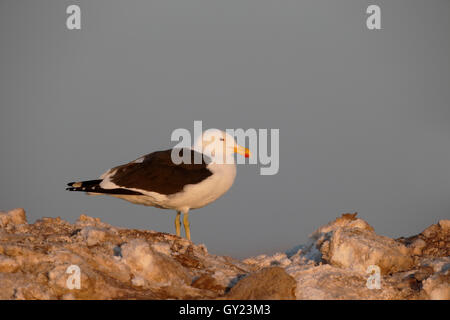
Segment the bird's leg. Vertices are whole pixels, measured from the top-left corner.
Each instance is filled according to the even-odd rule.
[[[179,238],[181,235],[181,227],[180,216],[181,214],[178,210],[177,213],[175,220],[175,224],[176,234]]]
[[[187,240],[191,240],[190,233],[190,224],[188,219],[189,215],[188,217],[188,212],[186,212],[185,214],[184,212],[183,222],[185,230]]]

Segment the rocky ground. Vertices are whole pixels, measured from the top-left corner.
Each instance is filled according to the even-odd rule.
[[[210,254],[204,245],[196,245],[191,242],[173,235],[152,231],[116,228],[92,217],[81,215],[77,222],[72,224],[59,218],[44,218],[28,225],[24,209],[15,209],[8,212],[0,212],[0,299],[450,299],[450,220],[442,220],[424,230],[421,234],[407,238],[393,239],[376,234],[368,223],[352,214],[345,214],[314,232],[311,236],[309,242],[282,253],[254,257],[239,261],[229,257]],[[380,270],[379,287],[376,282],[377,276],[369,272]]]

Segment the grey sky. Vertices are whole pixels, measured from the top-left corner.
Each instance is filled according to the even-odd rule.
[[[258,0],[196,1],[189,0],[131,1],[102,0],[92,1],[26,1],[0,0],[0,209],[25,207],[30,223],[43,216],[59,216],[73,222],[82,212],[114,225],[174,233],[172,211],[134,205],[118,199],[87,196],[64,191],[65,183],[77,179],[95,178],[112,166],[127,162],[152,151],[172,146],[170,135],[175,128],[193,129],[194,120],[202,120],[204,128],[280,128],[280,170],[276,176],[260,176],[258,165],[240,165],[234,186],[225,196],[209,206],[192,212],[191,227],[194,242],[205,243],[211,252],[239,257],[287,249],[304,241],[313,230],[344,212],[357,212],[381,234],[395,237],[414,234],[440,219],[450,218],[450,37],[450,2],[445,0],[351,1],[345,0],[272,1]],[[66,30],[66,6],[79,3],[82,11],[82,31]],[[370,31],[365,27],[366,9],[370,3],[381,6],[381,30]]]

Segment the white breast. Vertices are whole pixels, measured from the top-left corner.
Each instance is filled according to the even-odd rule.
[[[233,184],[236,174],[236,164],[210,164],[207,168],[213,172],[211,176],[199,183],[185,186],[182,192],[168,196],[164,204],[165,207],[172,208],[176,210],[193,209],[202,207],[216,200],[228,191]]]

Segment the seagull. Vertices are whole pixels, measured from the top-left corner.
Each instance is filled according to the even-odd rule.
[[[70,182],[65,190],[85,192],[90,195],[107,195],[125,200],[137,204],[165,209],[171,209],[176,211],[175,228],[177,236],[181,234],[181,226],[180,217],[183,212],[183,222],[186,238],[191,241],[189,217],[189,210],[203,207],[215,201],[228,191],[234,182],[236,174],[236,166],[233,154],[239,154],[247,158],[251,156],[251,152],[246,148],[237,144],[235,139],[227,133],[216,129],[209,129],[200,136],[192,147],[184,148],[176,148],[150,153],[126,164],[120,165],[108,170],[97,179],[84,181]],[[187,161],[173,161],[175,155],[182,159]]]

